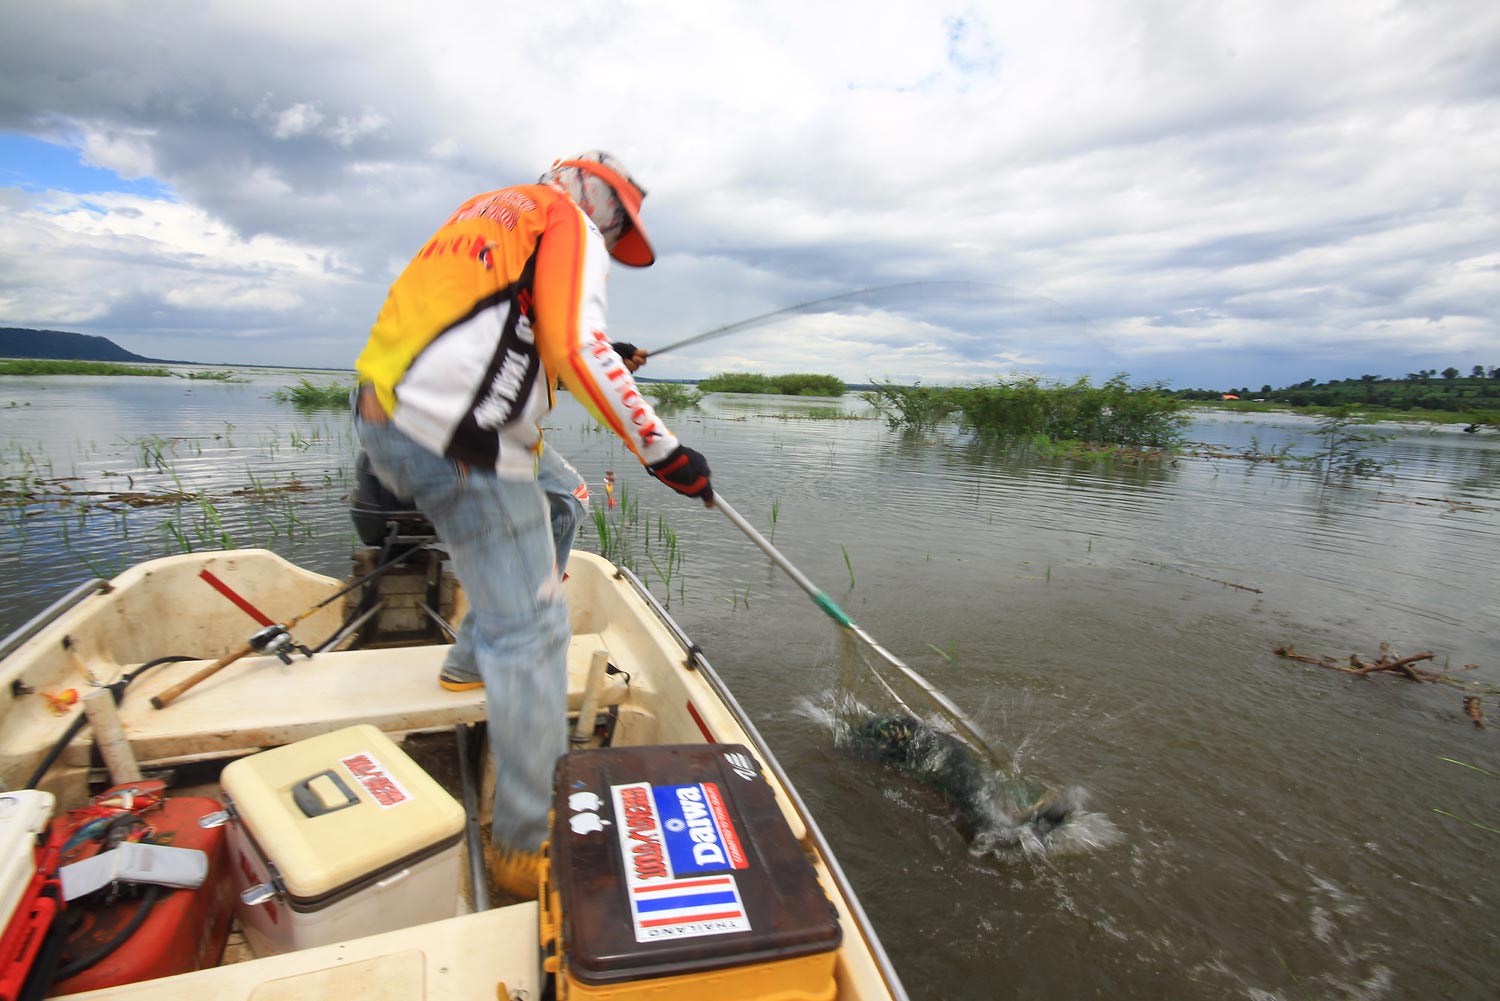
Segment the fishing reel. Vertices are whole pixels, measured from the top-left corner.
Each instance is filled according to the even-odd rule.
[[[272,624],[261,629],[250,637],[249,645],[255,652],[273,655],[289,666],[292,662],[291,651],[301,652],[309,660],[313,655],[312,651],[304,645],[296,643],[286,627],[280,624]]]

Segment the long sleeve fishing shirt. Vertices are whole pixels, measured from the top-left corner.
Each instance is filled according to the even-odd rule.
[[[539,422],[554,405],[553,388],[559,378],[601,423],[618,434],[644,464],[665,459],[679,444],[642,395],[605,335],[607,248],[594,223],[562,192],[544,185],[524,185],[480,194],[461,205],[415,256],[393,284],[356,366],[360,385],[371,385],[394,424],[429,451],[512,478],[532,477],[542,438]]]

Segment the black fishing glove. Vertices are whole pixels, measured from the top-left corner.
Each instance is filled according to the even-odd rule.
[[[627,369],[633,373],[646,363],[648,352],[628,342],[616,342],[610,343],[612,347],[626,365]]]
[[[701,498],[706,505],[714,499],[710,481],[710,470],[707,461],[701,453],[680,444],[674,451],[661,461],[648,465],[647,470],[652,476],[678,492],[690,497]]]

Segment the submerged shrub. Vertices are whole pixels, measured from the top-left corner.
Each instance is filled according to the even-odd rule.
[[[734,373],[724,372],[699,382],[699,388],[706,392],[722,392],[814,396],[842,396],[847,390],[846,385],[834,376],[803,373],[769,376],[757,373]]]
[[[768,376],[757,373],[737,373],[723,372],[699,382],[698,387],[705,392],[750,393],[771,394],[776,392]]]
[[[906,386],[876,382],[874,390],[859,395],[882,414],[892,429],[932,427],[946,419],[957,409],[952,390],[918,385]]]
[[[835,376],[806,373],[793,373],[784,375],[770,377],[777,392],[783,395],[818,396],[834,397],[843,395],[847,390],[846,385]]]
[[[1074,441],[1158,448],[1178,445],[1189,419],[1183,404],[1157,384],[1132,388],[1123,374],[1094,387],[1086,377],[1069,384],[1047,383],[1033,376],[985,385],[953,388],[903,387],[882,384],[864,397],[884,413],[892,427],[929,427],[956,414],[961,427],[989,437],[1035,439],[1038,435],[1054,441]]]
[[[678,383],[655,383],[639,382],[637,387],[645,395],[651,398],[658,409],[667,410],[695,405],[702,400],[703,393]]]

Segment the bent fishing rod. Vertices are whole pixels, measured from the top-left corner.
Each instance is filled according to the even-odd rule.
[[[724,336],[762,324],[784,314],[796,312],[828,303],[907,288],[936,287],[969,287],[1006,288],[1016,292],[1021,290],[996,283],[969,281],[938,281],[922,280],[863,287],[807,301],[730,323],[648,351],[648,357],[653,357],[704,341]],[[1056,301],[1033,291],[1025,294],[1045,301],[1067,312],[1073,312]],[[1075,317],[1087,324],[1087,319],[1074,312]]]
[[[859,626],[825,593],[803,574],[768,540],[750,524],[715,490],[712,505],[718,509],[794,581],[808,595],[821,610],[865,645],[884,662],[897,670],[950,719],[972,745],[985,754],[996,768],[1003,771],[1009,767],[1007,759],[996,751],[989,740],[975,723],[947,697],[920,674],[881,646]],[[897,700],[901,701],[889,687],[884,678],[879,679]]]

